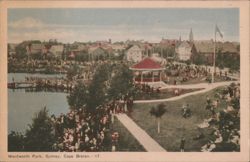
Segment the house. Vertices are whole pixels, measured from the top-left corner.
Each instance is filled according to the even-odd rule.
[[[43,44],[41,43],[31,43],[33,44],[29,44],[26,48],[27,53],[30,54],[42,54],[44,52],[44,48],[45,48]]]
[[[239,55],[240,50],[239,48],[239,44],[231,42],[222,42],[224,43],[220,42],[217,42],[216,44],[217,50],[221,52],[222,53],[227,53],[231,55]]]
[[[136,62],[138,62],[142,60],[143,58],[143,50],[137,45],[132,45],[134,46],[129,46],[125,52],[125,56],[127,61]]]
[[[206,40],[202,41],[194,41],[194,44],[198,54],[200,54],[204,59],[205,57],[205,61],[210,64],[214,63],[213,62],[214,48],[214,44],[213,40]]]
[[[174,39],[165,39],[163,37],[159,44],[164,47],[169,47],[173,46],[174,48],[179,42],[180,44],[180,40]]]
[[[111,47],[113,50],[114,55],[117,56],[121,55],[124,50],[125,50],[125,46],[122,44],[111,44]]]
[[[87,50],[87,46],[83,43],[79,42],[74,42],[74,43],[70,45],[70,49],[74,51],[82,51]]]
[[[99,59],[97,60],[105,58],[108,56],[108,52],[106,50],[99,46],[91,46],[90,48],[89,46],[88,53],[91,57],[93,59]]]
[[[49,50],[50,54],[51,53],[56,57],[61,58],[64,50],[64,46],[62,45],[52,45]]]
[[[108,54],[112,54],[113,52],[113,48],[109,45],[103,45],[100,47],[108,53]]]
[[[93,43],[96,43],[94,44],[98,46],[109,45],[111,44],[111,40],[108,41],[104,40],[100,40]]]
[[[184,41],[182,42],[177,46],[175,50],[177,55],[178,59],[182,61],[186,61],[191,60],[193,55],[194,55],[196,50],[195,49],[195,48],[194,44],[187,41]]]

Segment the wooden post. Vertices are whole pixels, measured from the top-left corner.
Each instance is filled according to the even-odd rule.
[[[143,81],[143,73],[141,71],[141,84]]]
[[[154,75],[152,70],[152,82],[154,82]]]
[[[160,81],[162,81],[162,71],[160,71]]]

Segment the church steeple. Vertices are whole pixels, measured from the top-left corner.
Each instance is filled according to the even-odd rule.
[[[189,41],[192,42],[194,41],[193,36],[192,28],[191,28],[189,36]]]

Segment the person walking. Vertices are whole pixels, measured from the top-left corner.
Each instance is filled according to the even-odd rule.
[[[180,146],[180,151],[183,152],[184,152],[185,140],[184,136],[183,138],[182,136]]]

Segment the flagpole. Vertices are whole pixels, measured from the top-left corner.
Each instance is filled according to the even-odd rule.
[[[212,83],[214,83],[216,70],[215,64],[216,56],[216,31],[217,33],[216,28],[215,26],[215,31],[214,35],[215,39],[214,44],[214,49],[213,62],[213,70],[212,79]]]

